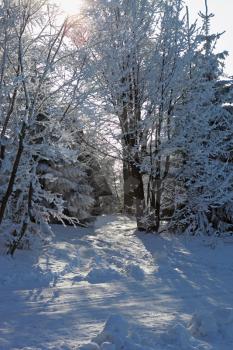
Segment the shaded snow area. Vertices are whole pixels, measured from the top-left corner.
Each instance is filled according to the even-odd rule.
[[[191,238],[136,233],[134,222],[128,218],[119,216],[106,216],[98,219],[93,227],[86,229],[57,226],[53,226],[54,236],[41,248],[35,247],[27,251],[18,251],[13,259],[6,256],[0,256],[0,350],[69,350],[73,349],[90,350],[233,350],[233,239]]]

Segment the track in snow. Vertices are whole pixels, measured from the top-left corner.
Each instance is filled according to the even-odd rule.
[[[221,270],[216,254],[206,247],[201,254],[195,255],[200,247],[196,245],[193,253],[189,250],[190,242],[183,242],[149,235],[141,237],[135,234],[135,224],[130,219],[119,217],[106,217],[98,220],[94,228],[85,230],[77,230],[70,228],[65,229],[55,226],[56,235],[51,247],[48,247],[38,261],[41,267],[55,273],[56,278],[50,287],[37,287],[35,282],[34,288],[18,288],[12,284],[3,286],[0,292],[0,350],[26,349],[35,350],[57,350],[76,349],[78,345],[90,339],[100,331],[106,318],[113,313],[120,313],[124,315],[133,323],[145,329],[145,335],[148,332],[161,333],[173,323],[188,320],[193,312],[199,309],[217,306],[227,307],[232,306],[233,286],[227,283],[233,276],[232,265],[227,262],[225,268]],[[108,267],[118,270],[120,277],[109,281],[107,272],[101,279],[107,278],[105,283],[88,283],[85,277],[91,269],[99,269]],[[127,275],[127,267],[129,263],[140,266],[146,274],[143,280]],[[202,265],[205,260],[207,265]]]

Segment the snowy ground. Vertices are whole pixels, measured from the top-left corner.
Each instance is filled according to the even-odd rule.
[[[10,257],[0,256],[0,350],[68,350],[72,349],[93,350],[194,350],[233,350],[233,239],[220,240],[196,238],[159,237],[151,234],[136,234],[134,222],[126,217],[100,217],[93,228],[84,229],[64,228],[60,226],[54,226],[55,235],[52,242],[43,247],[42,253],[37,250],[18,252],[13,261]]]

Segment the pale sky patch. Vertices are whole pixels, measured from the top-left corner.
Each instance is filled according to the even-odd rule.
[[[222,51],[227,50],[229,53],[226,63],[226,72],[231,75],[233,75],[233,23],[232,19],[233,7],[233,0],[209,0],[208,3],[209,11],[216,15],[212,20],[212,27],[211,29],[213,33],[220,33],[226,31],[220,39],[217,47],[218,51]],[[189,7],[192,20],[196,18],[200,10],[205,11],[205,0],[186,0],[186,2]]]
[[[61,8],[63,12],[64,10],[65,15],[71,16],[76,14],[79,13],[81,6],[83,1],[81,0],[54,0],[54,2],[56,2]]]

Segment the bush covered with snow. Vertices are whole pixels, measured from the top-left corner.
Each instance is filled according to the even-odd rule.
[[[212,312],[198,312],[194,314],[190,322],[189,330],[192,335],[197,337],[212,338],[220,336],[227,337],[231,336],[233,340],[232,329],[233,331],[233,309],[227,308],[219,308]]]
[[[98,345],[98,344],[92,342],[87,344],[86,344],[78,348],[81,350],[100,350],[99,346]]]
[[[170,349],[189,350],[195,350],[193,349],[200,350],[207,350],[208,348],[207,344],[204,343],[193,337],[185,326],[179,323],[178,323],[174,325],[166,332],[166,333],[162,335],[162,345],[164,350]]]
[[[126,272],[128,276],[133,278],[138,281],[140,281],[144,280],[145,276],[144,270],[138,265],[131,263],[129,263],[126,267]]]
[[[103,331],[98,334],[90,343],[83,345],[78,350],[154,350],[147,346],[138,344],[135,338],[131,332],[129,325],[126,319],[120,315],[111,315],[106,322],[104,326]]]
[[[143,330],[138,329],[136,333],[130,326],[125,318],[120,315],[111,315],[106,322],[102,331],[89,343],[81,346],[78,350],[178,350],[210,350],[213,348],[210,344],[213,338],[217,339],[218,336],[228,339],[233,339],[232,333],[233,325],[233,309],[216,309],[213,313],[201,312],[194,314],[189,324],[174,323],[162,335],[153,337],[153,341],[149,338],[145,345],[145,337],[139,337],[143,334]]]
[[[127,322],[122,316],[118,315],[111,315],[105,324],[103,331],[94,339],[97,343],[101,345],[102,344],[108,342],[115,345],[117,349],[121,349],[124,345],[126,339],[128,335],[128,324]]]
[[[119,279],[123,277],[122,276],[117,270],[110,268],[106,268],[102,267],[98,268],[99,267],[95,267],[90,270],[85,278],[88,282],[92,284],[103,283],[111,282]]]

